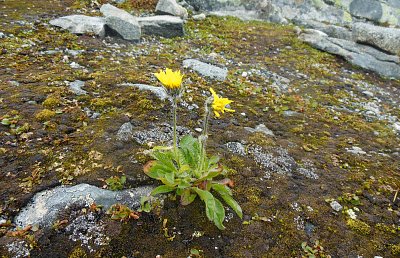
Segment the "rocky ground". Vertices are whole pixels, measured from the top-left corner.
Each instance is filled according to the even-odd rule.
[[[277,25],[259,21],[242,21],[235,18],[210,16],[203,20],[189,18],[185,24],[185,36],[172,38],[144,35],[138,44],[112,37],[101,38],[95,35],[75,35],[50,25],[49,20],[65,15],[83,13],[92,16],[100,16],[98,5],[87,5],[82,1],[37,0],[0,0],[0,174],[0,257],[136,257],[188,257],[197,250],[203,257],[309,257],[313,251],[320,257],[397,257],[400,253],[400,198],[398,194],[400,186],[400,112],[399,103],[400,81],[388,79],[349,64],[343,59],[312,48],[298,39],[296,29],[290,25]],[[150,159],[145,152],[154,145],[171,141],[170,105],[156,86],[160,86],[153,73],[166,67],[183,70],[186,91],[179,109],[180,133],[197,135],[202,121],[203,103],[210,87],[234,101],[230,107],[237,110],[211,122],[209,152],[221,155],[223,164],[229,167],[229,177],[235,182],[234,195],[245,213],[242,221],[228,208],[224,231],[219,230],[205,217],[203,205],[199,200],[184,208],[167,196],[149,213],[131,214],[132,219],[122,222],[115,220],[103,209],[89,204],[92,197],[97,204],[107,205],[114,200],[121,203],[129,194],[138,203],[139,193],[148,193],[148,187],[158,185],[143,173],[142,167]],[[56,213],[46,226],[25,224],[21,219],[26,205],[39,213],[43,207],[32,206],[31,198],[42,204],[60,203],[52,197],[75,198],[75,191],[92,194]],[[106,179],[126,176],[122,192],[111,192],[100,188],[107,187]],[[149,10],[131,9],[130,4],[122,4],[122,8],[148,16]]]

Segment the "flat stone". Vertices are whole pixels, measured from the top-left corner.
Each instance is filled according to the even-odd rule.
[[[108,27],[113,31],[120,35],[123,39],[131,41],[139,41],[141,36],[141,29],[136,17],[133,16],[124,10],[118,8],[112,5],[108,4],[103,4],[100,10],[105,17],[105,22]]]
[[[183,61],[183,67],[192,69],[197,72],[201,75],[206,77],[220,81],[224,81],[227,77],[228,71],[226,68],[221,68],[217,66],[202,62],[198,60],[194,59],[187,59]]]
[[[184,36],[184,32],[183,21],[181,18],[173,16],[167,15],[157,15],[159,16],[142,17],[138,17],[138,21],[141,27],[142,33],[148,35],[152,35],[161,36],[167,38],[179,37]]]
[[[105,37],[105,19],[102,17],[94,17],[82,15],[71,15],[69,16],[62,17],[55,19],[51,20],[49,23],[54,26],[60,27],[71,32],[75,34],[85,34],[92,33],[101,37]]]
[[[352,40],[352,32],[348,29],[344,27],[328,24],[323,23],[318,21],[310,20],[295,20],[294,23],[300,25],[305,26],[303,27],[314,29],[322,32],[326,34],[331,37],[343,39],[348,40]]]
[[[259,132],[264,134],[268,136],[274,136],[274,133],[263,124],[259,124],[261,125],[258,125],[254,128],[248,127],[244,127],[245,130],[250,132],[251,133]]]
[[[341,56],[350,63],[375,72],[385,77],[400,79],[400,61],[398,56],[393,55],[389,55],[372,47],[345,40],[322,36],[318,33],[304,33],[299,36],[300,39],[316,48],[326,52]]]
[[[170,97],[168,95],[164,88],[160,87],[153,86],[144,84],[137,84],[127,83],[123,83],[116,86],[134,87],[140,90],[149,91],[156,95],[160,100],[164,100]]]
[[[359,147],[355,146],[354,145],[351,149],[347,149],[347,152],[358,155],[364,155],[368,153],[366,152]]]
[[[84,90],[81,88],[85,86],[85,82],[83,81],[77,80],[73,82],[69,82],[69,88],[74,94],[79,95],[86,95],[87,93],[88,92]]]
[[[176,0],[159,0],[156,7],[156,12],[157,14],[168,15],[177,16],[182,18],[183,19],[187,19],[188,15],[188,13],[186,9],[178,4],[177,4]]]
[[[372,45],[389,52],[393,54],[400,54],[400,29],[392,28],[388,28],[377,26],[372,25],[365,23],[355,23],[353,26],[353,39],[358,42],[367,44]]]
[[[33,198],[27,206],[23,208],[19,214],[15,218],[15,223],[22,228],[31,225],[37,225],[44,228],[51,227],[58,214],[64,212],[66,208],[70,207],[75,204],[83,204],[88,206],[93,203],[97,205],[102,205],[106,209],[116,203],[120,203],[126,205],[132,209],[137,209],[140,205],[140,197],[147,195],[151,192],[152,188],[148,186],[120,191],[112,191],[99,188],[98,187],[86,184],[80,184],[73,186],[61,186],[35,194]]]

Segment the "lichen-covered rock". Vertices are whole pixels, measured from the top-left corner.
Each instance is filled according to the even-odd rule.
[[[220,81],[224,81],[227,77],[228,71],[226,68],[221,68],[217,66],[202,62],[198,60],[194,59],[187,59],[183,61],[183,67],[192,69],[197,72],[201,75],[206,77]]]
[[[73,82],[68,82],[69,86],[69,88],[74,94],[79,95],[86,95],[87,93],[88,92],[84,90],[81,88],[85,86],[85,82],[80,80],[77,80]]]
[[[130,87],[134,87],[140,90],[149,91],[156,95],[160,100],[164,100],[168,98],[168,95],[164,88],[160,87],[153,86],[144,84],[136,84],[128,83],[125,83],[117,85],[119,86]]]
[[[184,36],[184,32],[183,21],[181,18],[173,16],[167,15],[156,15],[158,16],[142,17],[138,17],[138,21],[141,27],[143,34],[161,36],[167,38],[179,37]]]
[[[392,28],[386,28],[378,26],[371,25],[366,23],[355,23],[352,29],[353,35],[353,39],[358,42],[367,44],[372,45],[389,52],[393,54],[400,54],[400,29]]]
[[[308,31],[310,33],[304,33],[300,35],[300,39],[321,50],[337,55],[341,56],[351,63],[365,69],[373,71],[383,76],[393,78],[400,78],[400,61],[398,56],[388,55],[369,46],[363,45],[350,41],[328,37]]]
[[[372,21],[378,21],[381,19],[383,12],[382,6],[380,2],[376,0],[353,0],[350,4],[349,9],[351,14],[357,17],[364,18],[365,18]]]
[[[141,34],[141,29],[136,17],[133,16],[124,10],[118,8],[112,5],[108,4],[103,4],[100,10],[105,17],[105,23],[109,28],[117,33],[123,38],[130,41],[136,41],[140,40]]]
[[[55,19],[51,20],[49,23],[54,26],[60,27],[71,32],[75,34],[83,34],[92,33],[101,37],[105,36],[105,19],[102,17],[94,17],[82,15],[71,15],[69,16],[62,17]]]
[[[177,4],[176,0],[159,0],[156,7],[156,13],[160,14],[176,16],[180,17],[183,19],[187,19],[188,15],[188,13],[186,9],[178,4]]]
[[[88,206],[93,203],[100,205],[107,209],[112,205],[118,202],[128,206],[131,208],[137,208],[140,204],[140,198],[150,193],[152,189],[151,187],[141,187],[119,191],[112,191],[99,188],[98,187],[86,184],[80,184],[71,187],[65,186],[61,186],[40,192],[35,195],[30,203],[25,207],[21,211],[15,218],[15,223],[21,227],[25,227],[28,225],[36,225],[47,228],[51,226],[59,213],[64,211],[68,207],[74,204],[85,204]]]
[[[127,142],[133,139],[133,125],[129,122],[125,123],[120,127],[120,128],[117,133],[117,140],[125,142]]]

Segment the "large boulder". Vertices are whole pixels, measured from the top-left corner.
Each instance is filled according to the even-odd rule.
[[[304,27],[313,29],[321,31],[325,33],[331,37],[343,39],[348,40],[352,40],[352,32],[348,29],[344,27],[333,25],[327,24],[320,22],[312,20],[299,20],[295,19],[297,20],[293,20],[294,23],[300,25],[304,26]]]
[[[148,35],[154,35],[161,36],[167,38],[177,37],[184,36],[184,32],[183,21],[181,18],[173,16],[165,15],[158,15],[160,16],[143,17],[139,17],[138,20],[142,30],[142,33]]]
[[[353,0],[350,5],[349,8],[350,12],[353,16],[367,19],[373,21],[379,22],[379,21],[382,17],[383,13],[383,9],[381,4],[379,1],[373,0]]]
[[[300,35],[300,39],[316,48],[326,52],[341,56],[350,63],[375,72],[386,77],[400,79],[400,60],[398,56],[386,54],[372,47],[345,40],[325,36],[320,33],[316,33],[309,29],[307,32]]]
[[[69,16],[61,17],[50,21],[50,24],[54,26],[60,27],[71,32],[75,34],[94,34],[102,37],[105,36],[105,19],[102,17],[93,17],[82,15],[71,15]]]
[[[105,21],[108,28],[120,35],[124,39],[132,41],[136,41],[140,40],[141,34],[141,29],[136,17],[133,16],[127,12],[112,5],[108,4],[103,4],[100,10],[105,17]]]
[[[355,23],[353,26],[353,39],[358,42],[362,43],[366,43],[377,47],[391,53],[396,54],[400,54],[400,29],[392,28],[386,28],[372,25],[364,23]]]
[[[188,13],[186,9],[178,4],[177,4],[176,0],[159,0],[156,7],[156,13],[164,15],[169,15],[181,17],[183,19],[187,19],[188,15]]]

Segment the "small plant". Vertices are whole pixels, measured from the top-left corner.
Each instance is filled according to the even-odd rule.
[[[219,199],[215,198],[212,192],[218,193],[223,200],[242,218],[242,211],[240,206],[232,197],[232,191],[227,185],[232,184],[232,181],[228,179],[222,180],[216,180],[213,178],[226,175],[226,170],[219,162],[219,157],[215,156],[209,157],[206,153],[206,146],[208,135],[208,124],[212,110],[218,119],[224,111],[233,112],[235,111],[225,107],[233,101],[226,98],[220,98],[211,87],[210,89],[212,96],[207,99],[205,103],[205,113],[202,134],[199,138],[195,138],[191,135],[187,135],[182,138],[178,147],[176,131],[177,111],[177,104],[182,94],[183,90],[181,86],[182,76],[179,71],[175,72],[168,69],[155,75],[160,80],[164,87],[171,97],[173,116],[173,147],[158,146],[154,148],[150,155],[155,159],[147,163],[144,168],[144,172],[150,177],[161,181],[163,185],[159,186],[152,191],[151,195],[173,192],[180,197],[180,204],[187,205],[193,202],[197,196],[205,203],[206,216],[220,229],[224,229],[223,222],[225,215],[225,210],[223,205]]]
[[[309,246],[307,242],[303,242],[301,245],[302,248],[305,254],[301,256],[303,257],[301,258],[331,258],[331,256],[326,254],[325,253],[324,249],[320,244],[318,240],[316,240],[314,245],[313,246]]]
[[[132,210],[126,206],[121,204],[114,204],[114,205],[110,207],[110,209],[105,213],[111,215],[111,219],[116,220],[124,221],[128,221],[130,219],[138,219],[139,217],[139,213]]]
[[[113,191],[122,190],[126,181],[126,177],[125,176],[117,177],[119,176],[115,176],[107,179],[105,181],[109,189]]]

